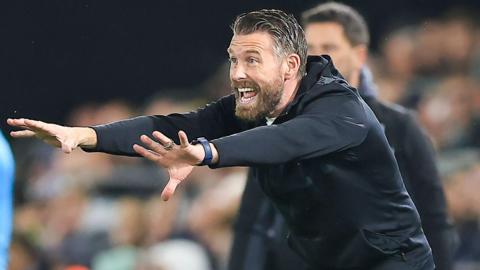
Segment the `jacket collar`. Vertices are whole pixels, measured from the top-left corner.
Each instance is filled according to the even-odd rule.
[[[373,80],[373,76],[370,69],[366,66],[363,66],[360,73],[360,77],[358,91],[362,98],[367,99],[369,98],[376,99],[378,94],[378,89],[376,85]]]

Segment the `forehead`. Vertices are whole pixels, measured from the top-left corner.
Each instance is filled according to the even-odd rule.
[[[334,41],[348,41],[345,35],[344,30],[341,24],[334,22],[316,22],[308,24],[305,28],[305,34],[307,42]]]
[[[259,53],[266,52],[271,52],[273,49],[273,45],[274,43],[271,35],[265,32],[255,32],[250,34],[237,34],[233,36],[228,49],[227,50],[229,54],[239,54],[241,53],[255,51]]]

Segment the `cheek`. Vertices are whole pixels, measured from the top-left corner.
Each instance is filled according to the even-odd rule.
[[[332,57],[335,66],[342,72],[347,72],[353,68],[355,64],[354,62],[355,62],[351,55],[347,54],[338,54],[334,57]]]
[[[252,81],[256,83],[262,85],[266,78],[269,78],[269,74],[268,70],[257,68],[251,68],[248,73],[248,78]]]
[[[264,74],[264,76],[256,78],[255,82],[261,89],[270,88],[275,81],[276,81],[279,76],[279,74],[277,73],[271,72],[268,74]]]
[[[354,50],[353,50],[349,52],[349,57],[351,62],[354,67],[359,68],[362,64],[362,60],[360,59],[360,55]]]

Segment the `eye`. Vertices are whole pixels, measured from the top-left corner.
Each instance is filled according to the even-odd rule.
[[[255,64],[259,62],[257,58],[251,57],[250,56],[247,60],[248,63],[251,64]]]
[[[332,52],[336,51],[338,47],[332,44],[327,44],[329,45],[325,45],[324,48],[325,52]]]
[[[235,64],[237,63],[237,58],[233,57],[229,57],[229,59],[228,59],[230,63]]]

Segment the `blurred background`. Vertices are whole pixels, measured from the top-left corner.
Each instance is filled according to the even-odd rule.
[[[56,1],[19,0],[2,3],[0,11],[0,90],[0,127],[6,135],[10,129],[5,124],[6,117],[27,117],[69,125],[88,126],[146,114],[164,114],[189,111],[230,92],[226,49],[231,37],[230,25],[236,14],[260,8],[278,8],[297,15],[321,1],[298,1],[248,0],[237,3],[226,1],[114,1],[68,0]],[[93,269],[159,269],[166,270],[225,269],[231,238],[231,229],[245,182],[245,168],[214,170],[198,168],[173,199],[167,203],[161,202],[159,195],[165,183],[165,172],[143,159],[83,153],[79,150],[67,156],[39,142],[27,140],[11,141],[16,160],[14,236],[12,240],[10,269],[64,269],[68,266],[83,265]],[[449,211],[458,233],[456,269],[480,269],[480,120],[480,1],[380,1],[342,1],[356,8],[366,17],[372,36],[370,63],[382,100],[404,105],[415,111],[420,122],[434,143],[449,205]]]

